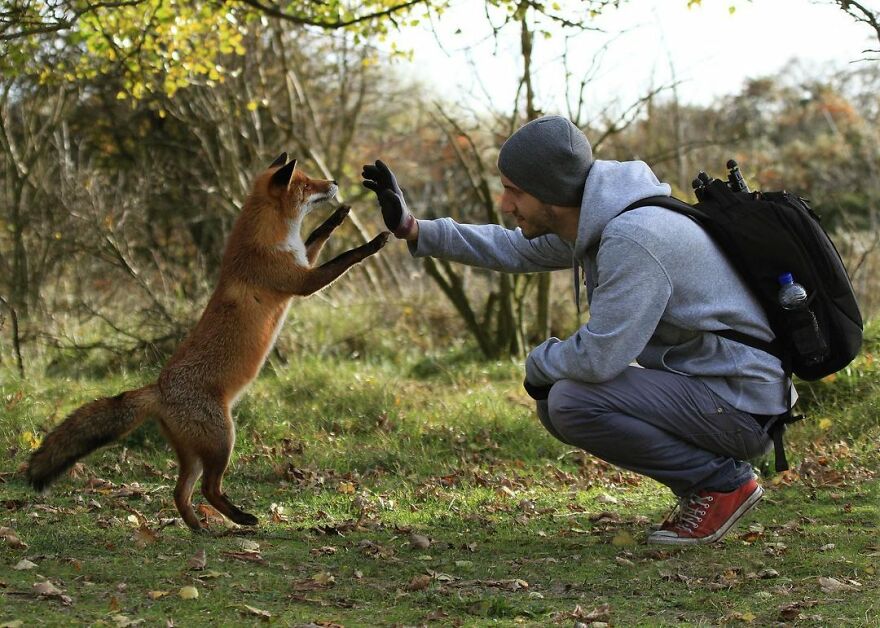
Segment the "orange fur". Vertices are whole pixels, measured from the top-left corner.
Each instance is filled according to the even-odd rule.
[[[28,480],[40,491],[81,457],[124,436],[150,417],[158,420],[161,430],[176,452],[179,463],[179,475],[174,495],[176,505],[188,527],[197,531],[203,527],[190,505],[193,489],[202,473],[202,494],[218,510],[238,524],[255,525],[258,519],[235,506],[222,491],[222,480],[234,445],[235,431],[231,415],[232,406],[261,369],[283,323],[292,295],[307,296],[331,283],[353,265],[382,249],[390,234],[386,233],[317,267],[314,262],[331,232],[343,222],[350,208],[341,206],[303,242],[298,230],[312,206],[336,196],[336,182],[308,178],[282,155],[257,178],[228,239],[217,285],[198,323],[166,364],[155,384],[87,404],[72,413],[48,435],[29,462]]]

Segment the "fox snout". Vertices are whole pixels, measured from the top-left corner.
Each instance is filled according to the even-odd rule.
[[[324,181],[320,183],[326,184],[325,189],[320,189],[321,186],[313,186],[316,188],[305,200],[306,203],[316,203],[331,199],[335,197],[338,191],[338,183],[335,181]]]

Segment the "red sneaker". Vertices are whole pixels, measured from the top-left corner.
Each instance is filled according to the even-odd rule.
[[[734,524],[760,500],[763,494],[763,490],[754,477],[732,492],[718,492],[702,491],[680,500],[676,516],[667,519],[660,529],[650,534],[646,542],[661,544],[706,544],[718,541],[732,528]]]

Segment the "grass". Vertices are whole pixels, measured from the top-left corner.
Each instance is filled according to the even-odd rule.
[[[651,523],[660,521],[672,502],[669,492],[652,481],[619,471],[553,440],[540,427],[520,386],[521,365],[477,361],[464,349],[373,357],[363,345],[356,360],[343,354],[307,358],[264,373],[237,407],[238,443],[225,488],[234,501],[262,519],[257,529],[236,528],[204,508],[212,535],[194,537],[180,523],[170,495],[176,473],[173,458],[155,428],[148,425],[121,444],[89,457],[46,496],[36,496],[25,487],[19,470],[42,431],[80,403],[146,382],[154,373],[135,370],[108,376],[71,377],[56,373],[22,382],[5,370],[0,391],[0,446],[5,455],[0,471],[0,504],[5,540],[0,539],[0,625],[233,625],[271,622],[277,625],[543,625],[603,622],[615,625],[717,625],[721,624],[878,625],[879,620],[877,572],[880,567],[878,455],[880,380],[873,358],[880,342],[872,329],[863,355],[847,370],[825,381],[798,386],[811,419],[789,430],[788,442],[794,472],[763,478],[768,493],[756,513],[721,544],[710,548],[660,549],[643,543]],[[36,566],[14,570],[24,558]],[[205,566],[192,565],[204,551]],[[191,586],[199,597],[183,599]]]

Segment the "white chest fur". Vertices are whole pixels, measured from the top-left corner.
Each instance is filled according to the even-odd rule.
[[[306,253],[306,249],[301,236],[302,221],[304,216],[301,214],[294,218],[288,221],[288,232],[285,241],[280,244],[278,249],[292,253],[297,263],[302,266],[308,266],[308,261]]]

